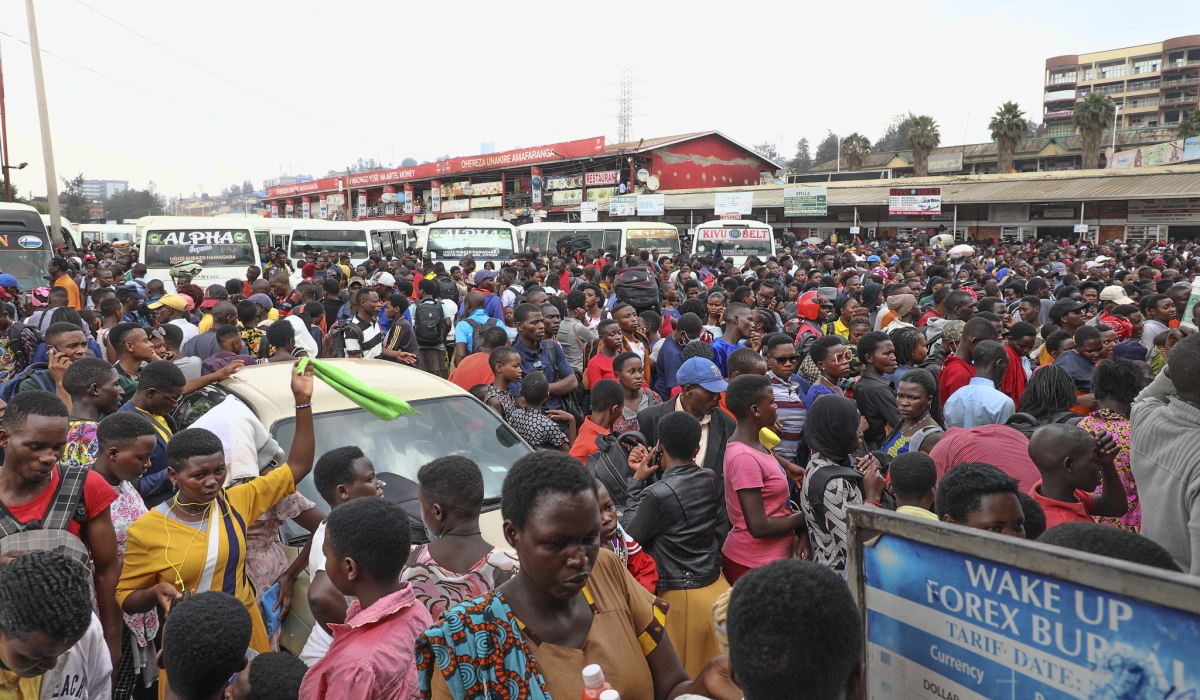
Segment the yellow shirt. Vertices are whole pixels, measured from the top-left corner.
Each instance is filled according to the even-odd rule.
[[[198,329],[199,333],[205,333],[212,329],[213,322],[213,318],[211,313],[203,314],[198,324]]]
[[[162,416],[156,415],[134,406],[135,410],[150,421],[158,434],[165,442],[169,442],[170,438],[172,437],[173,433],[166,421]]]
[[[0,689],[0,700],[39,700],[44,676],[40,675],[33,678],[23,678],[12,672],[0,668],[0,677],[3,681],[3,685]]]
[[[925,519],[937,521],[939,519],[936,514],[923,508],[912,506],[901,506],[896,509],[897,514],[898,513],[914,516]]]

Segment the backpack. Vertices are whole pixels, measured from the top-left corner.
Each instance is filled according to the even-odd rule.
[[[631,304],[638,313],[650,309],[657,309],[659,302],[659,289],[653,274],[648,268],[642,267],[624,268],[615,278],[615,292],[619,302]]]
[[[363,340],[362,330],[351,320],[338,320],[329,330],[322,341],[321,356],[325,358],[343,358],[347,356],[345,348],[347,336],[356,340],[361,344]]]
[[[604,483],[618,509],[618,514],[622,513],[628,501],[628,480],[634,473],[628,463],[628,451],[638,444],[647,445],[646,437],[639,432],[630,431],[616,435],[609,434],[596,436],[595,441],[598,451],[588,456],[586,465],[589,472]]]
[[[489,317],[486,322],[482,323],[472,319],[463,319],[472,327],[472,353],[479,352],[482,346],[482,337],[487,328],[499,325],[497,319]]]
[[[445,299],[452,300],[456,305],[460,304],[460,291],[456,283],[448,276],[442,275],[435,278],[435,282],[437,283],[441,299]]]
[[[439,301],[418,303],[414,308],[413,314],[413,324],[419,348],[435,348],[443,345],[446,337],[444,309]]]
[[[0,387],[0,398],[9,403],[14,395],[18,393],[20,384],[27,379],[32,377],[37,384],[39,389],[52,393],[56,393],[56,386],[53,377],[49,374],[48,363],[44,362],[31,364],[14,377],[4,382]]]
[[[822,532],[828,533],[828,527],[825,516],[824,496],[826,487],[829,481],[839,478],[852,482],[862,490],[863,474],[856,469],[842,466],[826,466],[815,470],[810,480],[805,485],[805,497],[813,513],[814,520]]]
[[[174,432],[178,432],[190,427],[201,417],[217,405],[223,402],[232,393],[217,384],[211,384],[196,391],[182,397],[179,404],[171,414],[176,424]]]
[[[1032,437],[1037,428],[1047,424],[1060,423],[1071,425],[1076,425],[1084,418],[1080,414],[1069,411],[1063,411],[1052,414],[1044,420],[1040,421],[1031,414],[1024,412],[1016,412],[1004,424],[1019,431],[1028,438]]]
[[[20,322],[14,321],[10,326],[7,332],[7,337],[9,341],[9,349],[12,353],[14,357],[14,363],[18,365],[25,366],[29,364],[32,358],[28,356],[21,338],[22,331],[27,328],[32,332],[35,339],[35,347],[41,345],[44,341],[43,335],[36,327],[28,326]]]
[[[87,510],[82,498],[88,468],[75,466],[71,467],[59,466],[60,482],[42,519],[23,523],[17,521],[7,509],[0,503],[0,555],[13,551],[44,550],[57,551],[79,561],[86,567],[90,560],[89,551],[83,539],[66,531],[72,520],[79,522],[81,535],[86,532]]]

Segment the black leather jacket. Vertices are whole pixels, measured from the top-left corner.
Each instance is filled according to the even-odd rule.
[[[719,523],[728,521],[719,477],[712,470],[703,468],[693,463],[667,468],[661,478],[651,483],[633,478],[628,478],[629,498],[621,520],[624,528],[654,559],[659,572],[658,590],[677,590],[701,588],[716,582],[721,570],[720,546],[717,532]]]

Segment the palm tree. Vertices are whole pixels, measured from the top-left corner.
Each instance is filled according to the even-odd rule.
[[[989,123],[988,127],[991,132],[991,137],[997,142],[998,162],[998,172],[1007,173],[1013,171],[1013,165],[1015,149],[1020,140],[1030,131],[1031,126],[1029,121],[1024,118],[1024,113],[1015,102],[1005,102],[998,110]]]
[[[861,169],[863,160],[865,156],[871,153],[871,144],[868,138],[855,132],[841,140],[841,153],[846,162],[847,168],[852,171],[857,171]]]
[[[1200,136],[1200,109],[1193,109],[1182,119],[1178,128],[1178,138],[1183,139]]]
[[[1074,106],[1073,125],[1082,135],[1082,169],[1098,169],[1099,159],[1101,148],[1101,138],[1104,130],[1112,126],[1116,108],[1114,103],[1108,96],[1093,90],[1080,102]]]
[[[928,175],[928,161],[931,151],[940,144],[940,134],[936,121],[931,117],[924,114],[913,119],[909,129],[906,141],[913,154],[915,176],[923,177]]]

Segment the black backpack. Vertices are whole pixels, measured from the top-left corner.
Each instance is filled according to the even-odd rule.
[[[631,304],[638,313],[647,310],[657,309],[659,304],[659,288],[652,271],[644,267],[623,268],[616,277],[615,284],[615,290],[618,302]]]
[[[461,302],[460,291],[456,283],[448,276],[442,275],[435,278],[435,282],[437,283],[441,299],[447,299],[453,301],[456,305]]]
[[[346,339],[350,338],[360,342],[360,348],[364,337],[361,329],[351,320],[344,319],[336,322],[326,334],[323,340],[320,355],[325,358],[342,358],[347,357],[346,349]],[[264,338],[263,347],[267,345]]]
[[[634,473],[628,463],[628,453],[636,444],[647,445],[646,439],[642,433],[630,431],[616,435],[608,434],[596,436],[595,441],[598,451],[588,456],[587,468],[593,475],[604,483],[617,508],[619,515],[624,509],[628,500],[628,480]]]
[[[420,302],[414,307],[413,316],[413,324],[419,347],[428,348],[440,347],[444,345],[446,333],[444,312],[440,301]]]
[[[839,478],[852,482],[862,491],[863,475],[858,469],[842,466],[826,466],[816,469],[811,478],[806,485],[807,489],[805,497],[813,513],[813,517],[822,532],[828,533],[828,527],[825,516],[824,496],[826,487],[829,481]]]
[[[481,323],[472,319],[463,319],[472,327],[472,353],[479,352],[482,347],[482,337],[487,328],[497,326],[499,322],[494,318],[489,317],[486,322]]]

